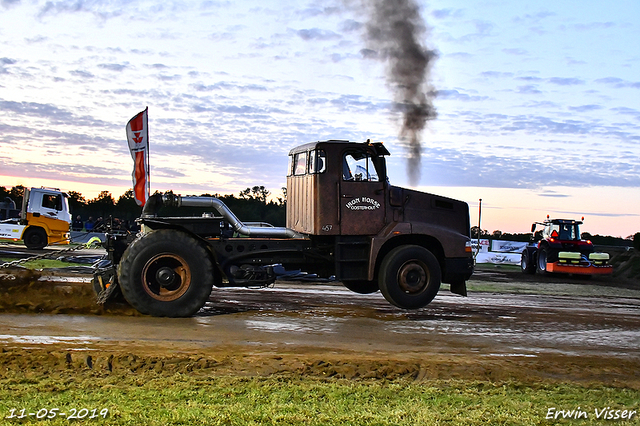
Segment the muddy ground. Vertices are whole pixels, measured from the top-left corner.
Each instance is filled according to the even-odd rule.
[[[468,299],[451,295],[445,286],[429,307],[414,311],[403,311],[388,304],[380,294],[356,295],[338,284],[308,284],[280,282],[268,289],[216,289],[204,309],[192,319],[146,318],[122,302],[98,306],[87,274],[58,274],[2,270],[0,278],[0,351],[0,375],[4,377],[19,373],[35,376],[81,374],[154,374],[169,375],[177,372],[208,375],[298,375],[354,379],[422,380],[451,378],[532,383],[545,382],[573,382],[640,389],[640,302],[640,288],[633,282],[604,277],[582,278],[526,276],[511,268],[481,267],[470,282]]]

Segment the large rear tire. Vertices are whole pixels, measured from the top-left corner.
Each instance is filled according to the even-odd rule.
[[[23,237],[23,241],[26,247],[30,249],[40,250],[45,248],[48,244],[48,238],[46,232],[43,228],[37,227],[29,227],[25,232]]]
[[[379,286],[383,296],[392,304],[403,309],[419,309],[429,304],[437,294],[441,283],[441,271],[437,258],[428,250],[420,246],[410,245],[405,245],[396,248],[389,252],[382,261],[379,274]]]
[[[155,316],[186,317],[193,315],[204,306],[210,295],[214,280],[213,264],[208,251],[202,243],[184,232],[167,229],[149,232],[135,241],[126,249],[118,266],[118,278],[124,298],[139,312]]]

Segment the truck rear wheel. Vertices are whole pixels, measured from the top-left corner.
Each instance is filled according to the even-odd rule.
[[[212,261],[206,248],[197,240],[183,232],[168,229],[153,231],[134,241],[124,253],[118,267],[118,278],[125,299],[135,308],[142,313],[155,316],[184,317],[191,316],[204,306],[210,295],[214,281]]]
[[[43,228],[37,227],[29,227],[24,234],[23,240],[26,247],[30,249],[35,249],[40,250],[47,246],[48,242],[48,238],[46,232]]]
[[[417,309],[428,305],[436,295],[440,287],[441,281],[441,271],[437,258],[428,250],[422,247],[413,245],[406,245],[395,248],[387,254],[381,264],[379,276],[379,284],[380,290],[386,299],[395,306],[406,309]]]

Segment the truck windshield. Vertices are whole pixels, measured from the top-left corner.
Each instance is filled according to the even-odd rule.
[[[354,153],[345,153],[343,164],[343,179],[350,181],[361,181],[378,182],[379,178],[374,164],[368,153]]]

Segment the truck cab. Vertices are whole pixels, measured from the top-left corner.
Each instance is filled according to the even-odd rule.
[[[356,144],[345,141],[327,141],[303,145],[291,150],[287,181],[287,226],[297,232],[309,235],[374,235],[380,232],[385,225],[386,220],[386,200],[389,189],[384,156],[390,154],[381,143]]]
[[[291,150],[287,180],[287,226],[300,234],[318,237],[336,237],[336,277],[344,281],[371,282],[377,279],[380,264],[379,259],[399,245],[417,245],[430,251],[439,261],[443,282],[451,284],[452,291],[465,295],[464,282],[472,275],[473,267],[469,235],[470,226],[468,205],[464,202],[441,196],[402,188],[391,185],[387,176],[386,156],[391,155],[382,143],[357,143],[340,140],[329,140],[302,145]],[[355,251],[357,245],[363,251],[361,263],[351,259],[350,252]],[[373,283],[372,288],[379,288]]]
[[[13,217],[0,222],[0,239],[23,240],[26,246],[31,249],[41,249],[51,244],[69,244],[69,226],[71,222],[71,217],[68,204],[68,195],[58,189],[40,187],[42,188],[24,188],[22,207],[18,215],[12,213]]]

